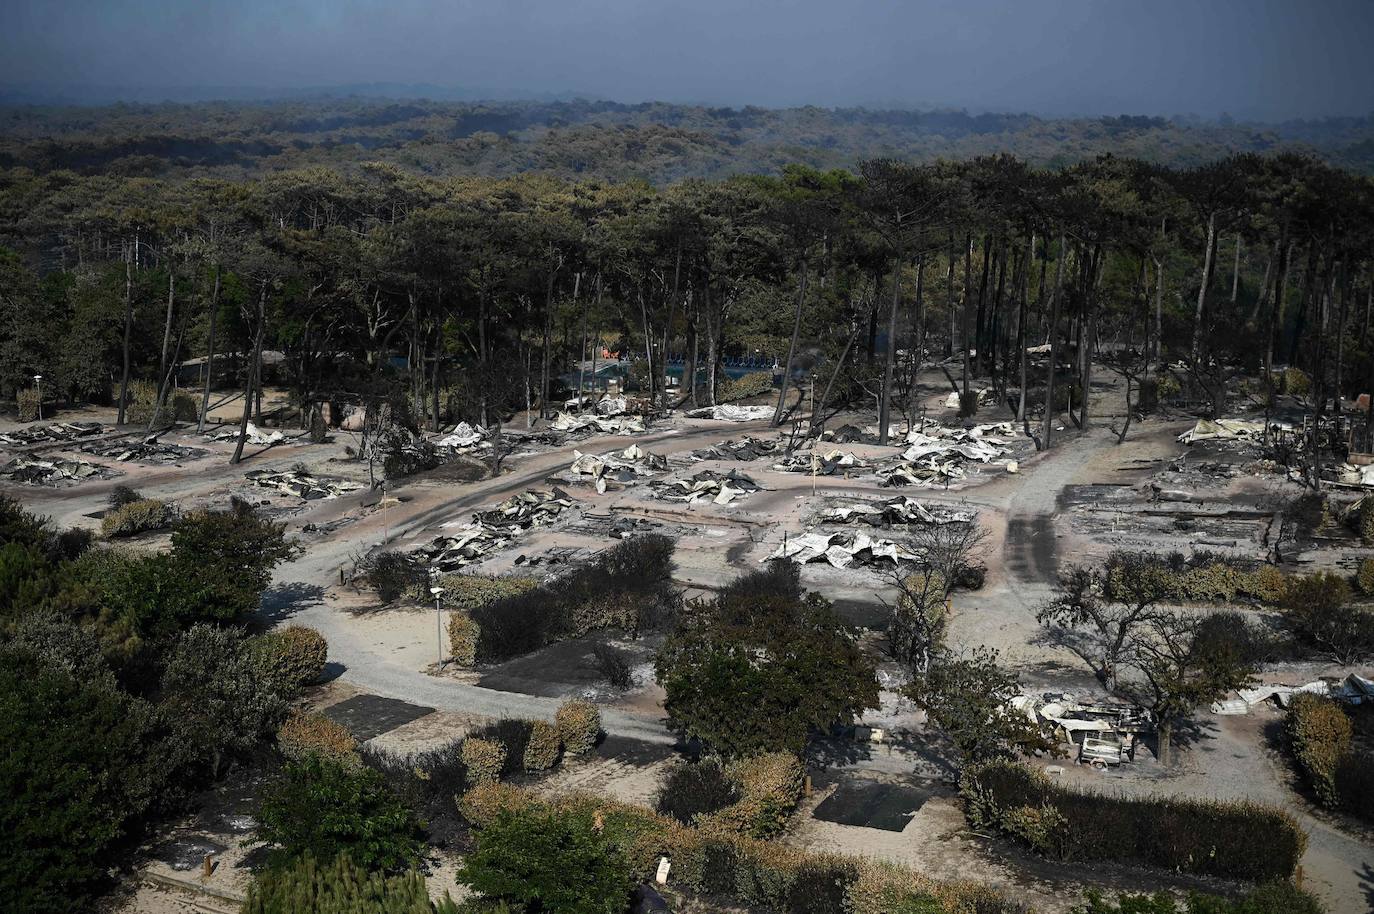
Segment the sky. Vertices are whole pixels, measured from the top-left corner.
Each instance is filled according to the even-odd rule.
[[[580,96],[630,102],[653,100],[714,105],[944,107],[1043,114],[1230,115],[1241,120],[1274,120],[1374,114],[1374,0],[486,0],[0,0],[0,86],[142,98],[250,90],[262,93],[374,83],[435,85],[510,96]]]

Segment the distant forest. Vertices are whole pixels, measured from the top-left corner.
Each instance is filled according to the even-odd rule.
[[[345,172],[366,162],[386,162],[411,172],[438,177],[464,175],[501,177],[534,171],[565,179],[642,180],[661,185],[689,177],[716,179],[738,174],[777,173],[785,164],[800,163],[820,169],[854,169],[862,160],[885,157],[921,163],[1009,152],[1033,166],[1059,169],[1109,153],[1169,167],[1194,167],[1234,153],[1304,152],[1358,174],[1374,174],[1374,116],[1260,124],[1139,117],[1048,119],[1025,114],[975,114],[954,110],[923,111],[815,108],[769,109],[580,101],[478,103],[366,98],[323,98],[312,100],[78,107],[0,106],[0,168],[159,178],[197,177],[240,178],[317,166]]]

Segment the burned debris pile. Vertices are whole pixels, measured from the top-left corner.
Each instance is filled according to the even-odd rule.
[[[0,446],[13,447],[23,447],[51,443],[61,443],[83,438],[87,438],[102,434],[106,429],[100,422],[57,422],[46,425],[29,427],[0,434]]]
[[[62,458],[43,459],[19,455],[0,468],[0,477],[16,482],[40,485],[56,485],[66,482],[78,482],[92,478],[109,478],[119,475],[109,468],[82,460]]]
[[[813,451],[809,453],[794,453],[773,464],[772,469],[783,472],[812,473],[819,475],[831,475],[869,469],[870,465],[868,461],[852,453],[836,449],[823,453]]]
[[[688,478],[668,481],[654,480],[649,483],[655,490],[655,497],[663,500],[684,502],[689,505],[708,500],[721,506],[761,490],[761,486],[749,477],[733,470],[725,474],[704,470]]]
[[[578,436],[597,433],[608,434],[643,434],[646,429],[643,417],[628,415],[605,417],[590,415],[580,415],[576,416],[561,411],[549,424],[549,428],[555,431]]]
[[[245,431],[245,442],[256,447],[271,447],[287,441],[285,434],[279,430],[274,430],[267,432],[259,428],[253,422],[248,422]],[[205,439],[214,442],[232,441],[238,437],[239,433],[238,427],[233,425],[223,425],[204,435]]]
[[[745,406],[727,404],[713,406],[690,410],[685,413],[688,418],[739,422],[771,419],[775,411],[774,407],[765,405]]]
[[[574,450],[574,460],[568,472],[569,477],[575,481],[589,480],[593,483],[598,493],[605,493],[609,481],[629,485],[668,469],[667,457],[647,452],[633,444],[623,450],[599,456]]]
[[[833,533],[809,532],[786,539],[766,560],[785,559],[800,564],[815,562],[826,562],[837,568],[885,564],[892,566],[919,562],[920,556],[905,545],[891,540],[873,538],[862,532],[849,532]]]
[[[924,420],[920,429],[911,431],[906,438],[907,447],[897,462],[878,469],[884,486],[905,486],[938,487],[967,477],[967,465],[977,463],[985,464],[1008,455],[1010,451],[1008,439],[1016,435],[1012,423],[980,425],[966,429],[946,427],[930,420]],[[1009,460],[1006,466],[1011,473],[1017,470],[1016,460]]]
[[[746,462],[772,456],[780,450],[781,446],[777,439],[761,439],[746,436],[738,440],[729,439],[719,444],[696,450],[689,456],[694,460],[720,460]]]
[[[80,451],[120,462],[128,462],[164,464],[176,464],[205,457],[209,452],[202,449],[163,443],[158,440],[158,436],[151,436],[136,443],[125,441],[93,442],[82,445]]]
[[[952,523],[973,523],[976,513],[970,510],[959,510],[937,505],[928,507],[916,499],[906,496],[900,496],[881,502],[851,502],[822,509],[817,518],[821,523],[842,524],[865,524],[877,527],[886,527],[900,525],[940,525]]]
[[[473,521],[461,527],[455,534],[438,537],[415,552],[425,565],[442,572],[453,571],[481,561],[513,542],[530,528],[550,524],[575,503],[566,493],[556,488],[551,491],[528,491],[511,497],[494,508],[473,513]]]
[[[302,469],[294,469],[286,471],[258,470],[246,472],[245,479],[260,487],[277,490],[281,494],[306,500],[332,499],[363,488],[363,484],[349,480],[320,478]]]

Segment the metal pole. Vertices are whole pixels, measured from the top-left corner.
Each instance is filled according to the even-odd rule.
[[[441,597],[440,593],[435,593],[436,619],[436,626],[438,649],[438,667],[441,672],[444,663],[443,652]]]

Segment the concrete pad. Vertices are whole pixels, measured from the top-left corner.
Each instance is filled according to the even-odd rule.
[[[403,701],[372,695],[358,695],[327,707],[323,713],[330,719],[344,726],[361,742],[386,733],[419,719],[433,712],[435,708],[411,704]]]
[[[819,804],[813,812],[814,818],[833,823],[899,832],[904,830],[913,816],[932,795],[930,790],[907,784],[891,784],[873,780],[855,778],[842,781],[831,795]]]

